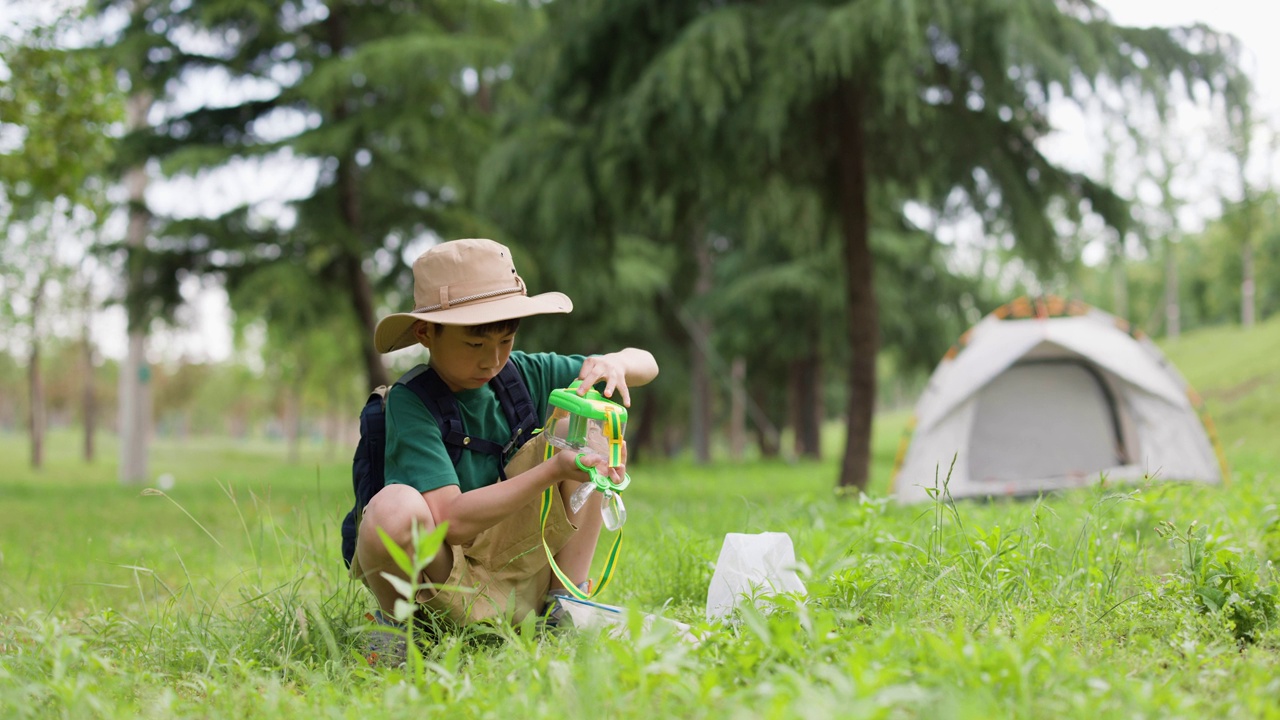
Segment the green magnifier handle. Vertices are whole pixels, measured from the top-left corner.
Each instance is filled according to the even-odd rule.
[[[603,473],[593,466],[587,466],[582,463],[582,459],[586,453],[579,453],[575,458],[575,463],[578,468],[584,472],[588,473],[590,480],[600,492],[620,492],[629,486],[630,480],[629,474],[624,474],[624,480],[620,483],[614,483]]]

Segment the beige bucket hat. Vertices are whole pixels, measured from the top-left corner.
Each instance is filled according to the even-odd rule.
[[[413,264],[415,309],[410,312],[393,314],[381,319],[375,330],[375,346],[379,352],[386,353],[418,343],[412,332],[413,323],[420,320],[449,325],[477,325],[540,314],[569,313],[573,308],[571,300],[560,292],[549,292],[530,297],[514,266],[510,250],[504,245],[488,239],[460,239],[433,246],[417,258]]]

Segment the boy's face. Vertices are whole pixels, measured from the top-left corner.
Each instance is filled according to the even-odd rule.
[[[482,387],[497,375],[507,362],[513,346],[515,331],[505,332],[497,331],[485,334],[476,333],[473,328],[449,325],[439,326],[433,323],[419,322],[413,331],[419,342],[431,351],[430,364],[453,392]]]

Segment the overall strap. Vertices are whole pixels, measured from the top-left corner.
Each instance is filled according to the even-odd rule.
[[[623,537],[622,527],[619,528],[608,552],[598,583],[591,583],[589,578],[587,583],[589,590],[585,592],[579,588],[576,582],[562,571],[555,559],[554,554],[545,539],[546,526],[553,503],[552,493],[554,488],[545,488],[541,495],[540,508],[540,521],[543,547],[551,570],[568,592],[574,597],[580,600],[591,600],[600,594],[608,586],[616,568]],[[558,449],[548,442],[544,450],[544,460],[549,460]]]

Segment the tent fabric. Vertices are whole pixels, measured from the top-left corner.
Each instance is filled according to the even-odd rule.
[[[984,318],[962,337],[961,342],[935,370],[916,405],[914,431],[895,476],[896,497],[905,502],[929,500],[929,491],[946,483],[951,497],[1036,494],[1043,491],[1089,485],[1104,475],[1110,480],[1172,479],[1217,482],[1224,477],[1217,453],[1192,402],[1187,383],[1149,338],[1131,336],[1122,320],[1079,303],[1055,301],[1068,314],[1032,316],[1030,300],[1019,300]]]
[[[968,454],[970,476],[980,482],[1013,481],[1022,476],[1047,477],[1065,472],[1071,474],[1093,473],[1124,462],[1118,451],[1121,444],[1111,402],[1096,376],[1080,363],[1035,363],[1013,365],[977,393]]]

